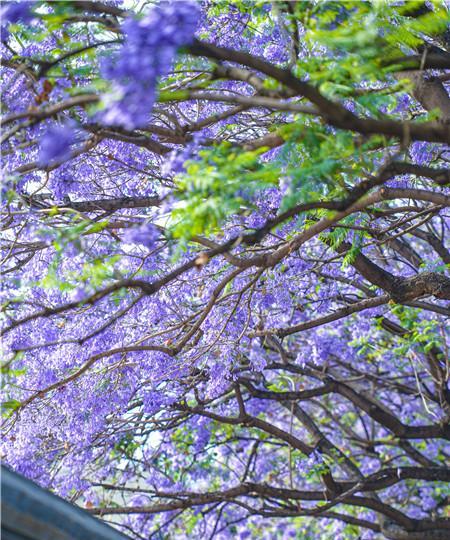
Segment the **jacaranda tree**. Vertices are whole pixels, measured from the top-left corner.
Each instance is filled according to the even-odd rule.
[[[3,392],[3,460],[7,465],[139,539],[354,539],[435,540],[449,538],[450,376],[448,325],[450,292],[448,236],[449,221],[450,61],[449,14],[443,1],[207,1],[72,1],[2,2],[2,58]]]

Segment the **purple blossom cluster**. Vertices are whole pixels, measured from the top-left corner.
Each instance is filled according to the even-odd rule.
[[[122,27],[125,42],[117,56],[103,64],[103,75],[112,82],[112,92],[106,99],[107,107],[102,119],[106,124],[123,126],[129,128],[143,127],[147,124],[156,98],[156,88],[158,79],[168,74],[177,49],[192,42],[199,17],[199,4],[193,0],[184,0],[175,2],[164,2],[155,7],[141,19],[129,18]]]
[[[161,168],[162,174],[168,176],[184,172],[186,171],[185,164],[188,160],[193,159],[197,154],[198,150],[202,148],[203,137],[203,133],[194,133],[191,141],[184,146],[181,151],[175,150],[171,152],[164,162]]]
[[[160,232],[156,226],[151,223],[147,223],[142,225],[138,227],[134,227],[127,230],[123,237],[123,241],[127,243],[140,244],[144,246],[149,249],[153,249],[155,247],[157,240],[161,237]]]
[[[42,167],[48,167],[68,160],[71,155],[72,146],[76,141],[76,132],[73,126],[69,124],[61,125],[55,124],[47,128],[40,140],[39,145],[39,162]]]
[[[2,33],[8,30],[7,29],[6,25],[17,23],[19,22],[26,23],[32,20],[34,16],[31,10],[35,2],[31,1],[3,1],[0,7],[0,20],[2,27]],[[3,35],[3,39],[7,36]]]

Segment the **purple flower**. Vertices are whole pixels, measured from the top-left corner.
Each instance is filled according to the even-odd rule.
[[[54,125],[47,130],[40,140],[39,157],[38,159],[40,166],[45,167],[60,162],[66,161],[70,157],[71,151],[71,146],[75,141],[75,132],[73,127],[69,125]]]
[[[112,125],[120,125],[130,128],[144,126],[152,109],[156,96],[155,90],[158,77],[164,76],[169,72],[173,58],[178,47],[189,44],[192,40],[198,20],[199,10],[197,3],[190,1],[182,1],[173,3],[164,3],[152,9],[148,15],[140,20],[130,19],[125,22],[122,28],[126,40],[119,54],[114,60],[103,65],[103,75],[113,82],[111,95],[106,97],[107,109],[103,116],[103,122]]]
[[[255,371],[262,372],[266,366],[266,361],[263,348],[255,341],[252,341],[252,343],[249,354],[249,358],[251,369]]]
[[[168,176],[172,174],[184,173],[186,170],[185,163],[189,160],[194,158],[200,148],[203,141],[203,137],[201,133],[194,133],[191,140],[181,151],[175,150],[171,152],[161,167],[161,171],[163,175]]]
[[[433,156],[433,145],[429,143],[422,141],[417,141],[412,143],[410,152],[412,157],[418,165],[427,165],[432,160]]]
[[[2,25],[6,23],[11,24],[19,22],[28,22],[33,18],[33,14],[30,10],[34,2],[4,2],[2,7],[0,9],[0,20],[2,21]]]
[[[394,108],[394,112],[403,112],[408,111],[408,110],[411,105],[411,100],[410,96],[406,93],[403,93],[398,97],[397,101],[397,105],[395,109]]]
[[[153,224],[149,223],[138,227],[127,230],[122,239],[127,243],[141,244],[149,249],[153,249],[157,240],[160,235],[159,230]]]
[[[54,196],[57,201],[63,201],[66,196],[70,193],[76,191],[79,187],[79,183],[73,170],[69,168],[60,167],[52,173],[52,176],[50,182],[50,188],[52,189]]]

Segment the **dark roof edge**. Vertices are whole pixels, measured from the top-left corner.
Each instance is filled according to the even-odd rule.
[[[76,506],[42,488],[30,480],[16,473],[2,465],[1,474],[2,533],[8,531],[13,534],[20,535],[25,539],[30,537],[34,540],[46,540],[50,538],[57,538],[63,540],[75,540],[89,538],[100,540],[126,540],[130,538]]]

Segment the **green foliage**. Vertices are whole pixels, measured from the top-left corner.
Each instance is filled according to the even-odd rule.
[[[272,164],[263,164],[259,157],[268,149],[261,148],[253,151],[246,151],[234,148],[228,144],[223,144],[210,150],[204,150],[199,153],[200,161],[188,161],[186,165],[187,173],[178,177],[177,185],[180,201],[177,207],[172,213],[173,223],[171,230],[173,237],[186,241],[196,235],[206,233],[217,232],[222,221],[234,214],[243,214],[254,207],[251,198],[257,191],[277,183],[279,175],[279,170],[277,166]]]
[[[4,416],[8,416],[13,412],[18,409],[21,405],[21,402],[17,400],[13,399],[2,402],[1,406],[2,410],[2,415]]]
[[[108,226],[108,221],[94,222],[80,218],[75,213],[72,226],[40,231],[43,237],[51,240],[55,253],[46,274],[39,282],[39,286],[46,288],[57,288],[62,292],[69,292],[79,287],[81,282],[92,288],[100,287],[105,281],[114,277],[120,277],[115,265],[121,260],[121,255],[115,255],[104,258],[94,258],[86,261],[83,265],[81,272],[61,272],[62,262],[67,255],[66,251],[69,246],[77,253],[83,252],[82,241],[83,236],[101,232]],[[59,211],[56,209],[50,212],[50,216],[55,215]]]
[[[362,231],[356,231],[353,236],[351,248],[347,252],[343,258],[341,268],[344,269],[351,265],[355,262],[356,258],[361,251],[363,243],[363,239],[365,235]]]
[[[121,457],[125,457],[130,459],[134,459],[133,458],[136,452],[140,447],[140,445],[132,435],[127,434],[116,443],[111,452],[117,454]]]
[[[434,1],[434,10],[417,17],[409,17],[405,16],[414,9],[421,6],[424,2],[408,2],[398,5],[388,1],[374,2],[299,2],[294,6],[297,19],[306,28],[305,41],[312,51],[319,44],[334,55],[311,59],[305,63],[303,59],[297,67],[299,74],[308,73],[312,80],[320,84],[326,81],[332,81],[342,89],[350,89],[355,82],[379,82],[390,72],[391,68],[382,68],[386,60],[403,56],[406,48],[414,49],[422,44],[425,36],[432,37],[444,31],[450,22],[449,14],[443,2]]]
[[[359,183],[380,159],[386,142],[382,137],[371,137],[361,140],[351,133],[325,127],[321,121],[297,113],[292,121],[275,128],[285,141],[276,158],[267,163],[260,157],[264,149],[250,152],[225,144],[201,153],[199,161],[189,162],[186,174],[178,177],[180,201],[172,216],[172,237],[186,241],[196,235],[218,232],[223,221],[234,215],[243,215],[252,208],[252,195],[271,185],[282,185],[286,188],[280,211],[286,210],[300,203],[314,201],[328,197],[344,196],[348,189]],[[384,67],[382,61],[404,54],[404,45],[415,46],[421,35],[432,35],[441,31],[446,11],[440,8],[434,13],[415,18],[405,17],[399,7],[385,2],[299,2],[294,5],[294,14],[288,17],[291,22],[298,22],[305,30],[304,45],[311,50],[294,69],[295,75],[305,77],[331,100],[353,99],[354,107],[359,114],[380,118],[396,109],[398,96],[403,94],[408,83],[390,80],[390,68]],[[255,18],[264,17],[264,13],[250,8],[248,2],[236,2],[232,5]],[[363,235],[355,235],[352,249],[344,261],[344,266],[350,264],[358,252]],[[186,99],[187,93],[182,90],[175,93],[162,93],[162,100]],[[226,10],[225,3],[217,2],[209,10],[218,16]],[[264,83],[271,88],[279,87],[268,79]],[[324,54],[313,54],[320,47]]]

